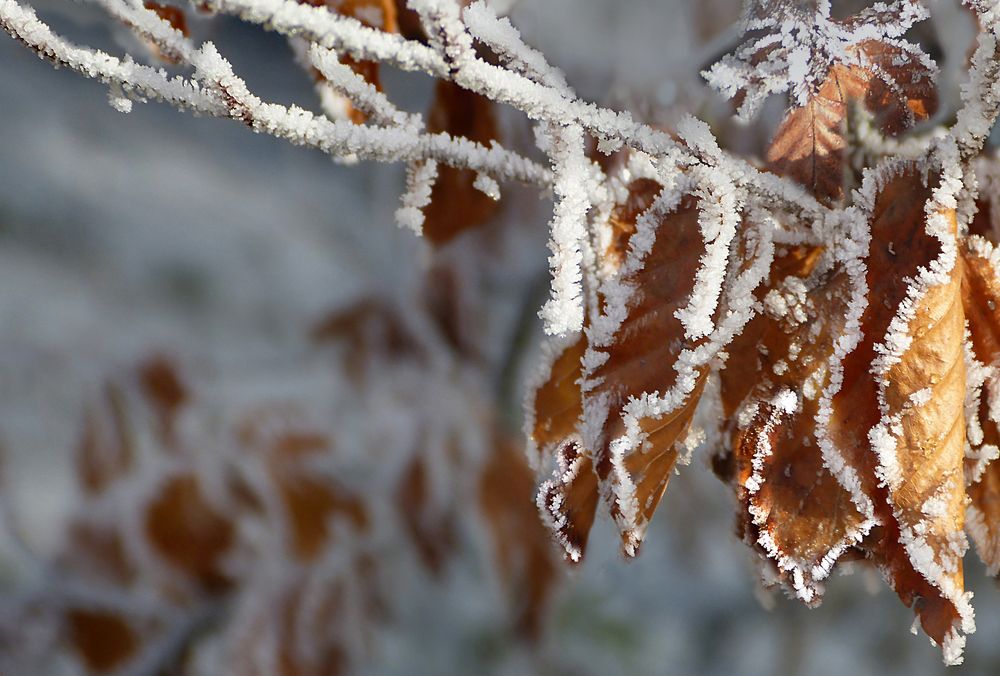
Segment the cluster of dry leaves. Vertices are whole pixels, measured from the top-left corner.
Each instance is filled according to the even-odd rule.
[[[740,304],[754,303],[758,311],[714,363],[690,369],[683,361],[710,340],[689,338],[678,314],[689,302],[707,246],[699,225],[699,194],[682,195],[669,210],[653,208],[663,185],[619,171],[627,190],[607,221],[612,236],[599,261],[626,294],[625,313],[610,340],[590,328],[551,351],[548,372],[529,405],[529,434],[541,468],[538,504],[571,561],[580,560],[600,504],[619,526],[624,554],[633,556],[689,441],[695,409],[711,381],[719,386],[722,448],[714,450],[713,469],[738,498],[737,531],[765,562],[765,582],[782,585],[809,605],[820,603],[825,579],[838,561],[866,562],[878,569],[950,662],[960,661],[962,634],[974,630],[970,596],[964,589],[962,560],[968,532],[992,575],[1000,569],[1000,451],[997,361],[1000,356],[1000,258],[995,220],[984,198],[972,223],[962,224],[961,205],[946,197],[954,181],[935,160],[886,160],[869,186],[862,186],[862,171],[879,160],[859,136],[892,138],[932,115],[937,105],[933,73],[922,61],[876,40],[859,44],[866,66],[853,65],[853,54],[831,65],[805,102],[788,110],[767,152],[768,170],[797,180],[825,205],[864,213],[865,237],[828,237],[828,242],[778,245],[767,277],[751,298],[722,298],[715,317],[724,317]],[[745,214],[727,270],[730,277],[748,268],[760,251],[753,214]],[[649,397],[680,391],[684,400],[663,414],[634,414]],[[613,310],[602,285],[589,325],[605,322]],[[629,246],[642,218],[652,223],[652,246]],[[637,432],[642,443],[621,453],[620,441]],[[861,248],[854,257],[835,250],[846,242]],[[765,63],[770,45],[752,57]]]
[[[480,423],[488,445],[484,457],[468,457],[458,430],[422,433],[408,458],[383,458],[382,462],[400,464],[388,497],[379,486],[340,477],[337,439],[289,400],[260,405],[238,414],[214,440],[216,448],[195,448],[177,428],[200,404],[171,359],[154,355],[125,378],[111,379],[88,406],[77,449],[77,476],[82,497],[56,564],[62,577],[89,594],[70,591],[54,606],[44,593],[26,608],[27,615],[55,613],[62,638],[92,673],[108,673],[151,663],[175,673],[200,673],[204,641],[218,643],[229,674],[349,674],[364,662],[375,631],[392,620],[399,600],[385,578],[400,569],[383,570],[387,552],[400,557],[399,543],[385,543],[386,533],[396,533],[408,541],[409,555],[424,574],[412,573],[411,583],[448,574],[452,559],[468,547],[467,528],[486,529],[489,554],[508,599],[511,634],[532,642],[539,635],[544,608],[557,580],[557,561],[531,503],[532,476],[518,445],[485,415]],[[386,313],[368,305],[336,313],[316,329],[320,347],[334,341],[353,365],[419,359],[417,343]],[[442,460],[468,476],[475,505],[471,511],[431,487]],[[363,351],[354,340],[365,334]],[[363,371],[349,376],[361,383]]]

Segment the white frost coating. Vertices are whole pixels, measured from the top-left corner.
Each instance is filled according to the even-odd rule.
[[[480,172],[476,176],[473,182],[473,187],[481,192],[492,200],[497,201],[501,200],[501,193],[499,183],[487,174]]]
[[[590,162],[584,153],[583,130],[574,124],[564,128],[552,130],[550,152],[556,177],[554,188],[556,203],[551,224],[550,255],[549,261],[552,277],[551,297],[540,312],[547,335],[558,335],[583,329],[584,301],[582,283],[583,243],[587,236],[587,214],[591,207],[590,193],[593,174]]]
[[[1000,457],[1000,448],[993,444],[985,444],[982,423],[987,422],[980,419],[980,406],[983,396],[987,397],[987,420],[995,424],[1000,414],[997,408],[998,401],[996,384],[997,380],[997,363],[987,367],[976,359],[967,322],[963,347],[966,372],[966,393],[964,405],[964,412],[966,421],[965,466],[965,481],[967,487],[979,481],[989,464]]]
[[[963,107],[957,112],[956,121],[949,134],[958,146],[963,159],[970,159],[979,153],[996,121],[1000,105],[1000,39],[1000,7],[994,2],[984,2],[977,0],[966,0],[966,4],[977,12],[980,26],[976,49],[971,59],[970,80],[962,89]]]
[[[540,484],[536,497],[536,505],[543,521],[570,560],[577,563],[581,560],[583,553],[577,545],[570,541],[565,531],[569,524],[564,508],[566,496],[564,487],[569,486],[580,474],[589,457],[581,448],[579,437],[570,437],[554,455],[555,465],[550,479]],[[566,453],[573,453],[568,458]]]
[[[323,76],[332,88],[341,93],[357,108],[370,117],[375,124],[383,126],[397,126],[417,131],[423,127],[421,116],[401,111],[374,85],[366,80],[363,76],[339,61],[335,52],[313,44],[309,49],[308,56],[311,63]]]
[[[838,221],[832,225],[843,232],[836,250],[849,277],[851,293],[842,334],[836,339],[833,353],[827,363],[828,383],[822,390],[816,415],[816,435],[825,465],[851,497],[864,520],[855,537],[860,540],[876,522],[874,504],[862,489],[861,480],[855,469],[848,464],[843,454],[830,437],[829,428],[833,401],[842,388],[844,376],[843,361],[861,342],[863,335],[860,324],[868,301],[867,271],[862,259],[867,256],[870,243],[870,234],[866,211],[871,210],[878,187],[875,175],[866,172],[860,193],[854,197],[859,206],[845,210]]]
[[[715,327],[713,319],[722,291],[731,245],[740,222],[742,202],[741,196],[726,174],[719,170],[705,168],[702,185],[712,186],[696,192],[699,199],[699,223],[706,246],[706,252],[702,257],[688,305],[678,310],[675,315],[685,327],[686,338],[693,341],[708,335]]]
[[[766,459],[774,453],[769,438],[774,429],[783,419],[796,414],[799,406],[795,393],[788,389],[782,389],[767,403],[767,419],[759,430],[755,430],[754,454],[751,460],[753,472],[744,485],[748,495],[748,508],[754,524],[759,528],[758,543],[781,570],[789,574],[794,594],[806,604],[815,604],[819,602],[823,593],[823,582],[829,575],[835,563],[846,550],[857,543],[874,524],[872,520],[865,520],[858,529],[846,533],[844,538],[832,546],[818,562],[803,560],[790,556],[782,550],[767,527],[767,521],[770,514],[770,504],[759,505],[755,499],[765,482],[762,472]],[[742,415],[740,426],[744,430],[752,424],[752,419],[758,416],[762,403],[755,400]]]
[[[417,234],[421,234],[425,218],[423,210],[430,204],[433,188],[438,176],[438,167],[436,162],[432,160],[422,162],[412,163],[407,167],[406,190],[401,198],[402,205],[395,213],[396,222],[402,227],[409,229]]]
[[[549,64],[542,53],[526,45],[517,30],[506,17],[500,19],[483,0],[477,0],[465,8],[462,15],[466,26],[475,39],[489,46],[493,52],[500,56],[510,68],[536,82],[553,88],[572,98],[574,94],[567,83],[563,73]]]

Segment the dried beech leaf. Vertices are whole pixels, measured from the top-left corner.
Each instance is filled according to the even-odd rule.
[[[145,528],[152,548],[175,568],[183,572],[209,591],[219,591],[228,587],[230,581],[222,566],[222,560],[233,544],[235,535],[233,524],[210,505],[203,496],[200,483],[194,474],[180,474],[166,480],[148,506],[145,516]]]
[[[549,355],[550,366],[545,380],[535,391],[529,414],[531,423],[528,435],[538,457],[531,460],[539,466],[555,454],[560,446],[575,433],[582,411],[582,398],[579,381],[582,374],[582,361],[586,348],[586,337],[582,334],[562,350]]]
[[[897,46],[870,39],[857,46],[869,68],[838,64],[831,67],[826,79],[810,98],[807,104],[790,110],[780,126],[768,150],[767,157],[769,168],[776,173],[791,177],[803,185],[819,199],[833,201],[842,197],[844,192],[845,150],[845,130],[849,101],[859,101],[874,115],[881,130],[888,135],[896,135],[910,128],[918,121],[926,119],[937,109],[937,97],[932,71]]]
[[[111,585],[126,585],[134,579],[137,573],[136,567],[125,549],[121,534],[116,527],[83,519],[78,519],[69,525],[67,549],[60,556],[60,563],[80,572],[89,579],[97,579]]]
[[[189,394],[175,365],[164,355],[155,355],[139,365],[138,377],[143,393],[153,409],[158,419],[158,431],[167,446],[171,446],[174,441],[174,430],[176,419],[181,409],[188,402]]]
[[[308,464],[309,457],[330,452],[332,444],[325,434],[284,419],[279,410],[267,410],[249,420],[238,432],[241,443],[265,456],[269,474],[281,497],[284,512],[282,516],[288,524],[290,538],[289,547],[297,559],[304,562],[315,560],[331,543],[330,524],[337,518],[357,531],[367,530],[369,523],[368,511],[360,498],[331,478],[315,476]]]
[[[396,503],[406,530],[418,553],[425,567],[435,575],[441,574],[447,556],[454,552],[456,544],[455,525],[451,514],[436,508],[430,501],[426,462],[420,455],[415,455],[404,473],[396,494]],[[530,494],[525,497],[530,508]]]
[[[969,236],[962,242],[961,253],[964,266],[962,284],[963,302],[976,358],[985,365],[992,365],[1000,359],[1000,282],[997,265],[1000,260],[1000,255],[991,243],[979,236]]]
[[[510,598],[517,600],[515,624],[518,633],[533,639],[540,637],[545,611],[559,572],[551,552],[550,536],[540,522],[531,502],[534,485],[533,475],[520,450],[510,443],[501,441],[487,462],[480,479],[479,490],[479,502],[492,536],[495,555]]]
[[[605,259],[611,264],[614,269],[618,269],[624,261],[628,250],[628,243],[636,229],[636,224],[640,215],[650,208],[664,187],[654,179],[640,178],[632,181],[628,186],[628,195],[624,203],[617,205],[610,217],[610,241],[605,252]]]
[[[100,494],[129,471],[134,461],[134,452],[131,435],[125,412],[125,404],[122,392],[117,386],[109,383],[104,387],[101,398],[87,406],[84,415],[83,427],[76,451],[77,473],[82,488],[90,495]]]
[[[861,543],[868,557],[881,569],[903,602],[917,613],[922,628],[936,642],[944,647],[946,662],[960,661],[964,636],[974,628],[963,580],[961,556],[964,552],[964,397],[965,393],[964,316],[961,300],[961,262],[955,263],[931,281],[916,282],[922,270],[948,268],[948,257],[940,236],[953,252],[956,224],[954,211],[924,215],[936,178],[927,179],[920,167],[908,166],[887,181],[876,199],[871,225],[872,237],[867,267],[869,301],[860,324],[864,339],[843,362],[843,386],[833,399],[829,427],[830,437],[850,472],[841,471],[841,481],[852,493],[861,512],[872,511],[881,524]],[[901,314],[909,306],[912,316]]]
[[[818,603],[823,590],[819,582],[827,577],[837,559],[871,527],[833,475],[826,469],[816,434],[816,420],[821,392],[829,383],[828,363],[844,327],[850,293],[849,275],[821,263],[821,249],[795,248],[778,259],[773,267],[769,293],[763,298],[764,312],[753,319],[730,346],[731,362],[720,374],[725,415],[744,421],[734,432],[735,477],[744,513],[739,516],[748,541],[776,562],[779,577],[806,603]]]
[[[476,172],[440,166],[429,204],[424,208],[425,220],[422,233],[435,245],[445,244],[456,236],[489,220],[498,211],[498,203],[475,186]],[[493,140],[499,140],[499,131],[493,103],[488,99],[460,87],[450,81],[440,80],[436,82],[434,98],[428,117],[427,128],[430,133],[445,133],[489,146]]]
[[[976,439],[976,448],[967,449],[966,472],[967,490],[970,501],[967,511],[967,529],[990,575],[1000,574],[1000,464],[996,461],[1000,452],[1000,380],[997,370],[1000,365],[1000,315],[997,310],[1000,302],[1000,278],[997,273],[1000,254],[988,240],[974,235],[966,238],[961,249],[964,273],[962,283],[963,302],[969,328],[972,348],[976,359],[986,367],[985,379],[973,412],[981,439]]]
[[[806,105],[790,110],[782,122],[767,152],[768,167],[774,172],[792,178],[800,183],[818,198],[828,200],[839,199],[843,193],[844,178],[843,174],[845,145],[844,130],[846,122],[848,101],[860,95],[864,85],[856,70],[837,65],[833,67],[825,83]]]
[[[583,452],[577,429],[582,415],[582,395],[579,382],[582,375],[582,361],[586,348],[586,337],[582,334],[560,350],[549,344],[546,360],[548,367],[544,382],[535,390],[527,412],[527,435],[529,439],[529,459],[542,475],[552,466],[551,475],[541,483],[536,498],[543,520],[552,531],[570,561],[578,562],[584,552],[597,507],[597,479],[590,454]]]
[[[95,672],[107,673],[121,667],[137,653],[140,641],[136,632],[127,621],[115,613],[91,609],[75,608],[68,611],[66,617],[70,641],[87,668]]]
[[[708,373],[704,367],[683,373],[684,383],[678,380],[678,359],[682,351],[696,345],[685,338],[685,327],[675,314],[688,305],[706,247],[700,227],[697,199],[685,197],[674,211],[657,218],[653,225],[652,240],[648,252],[629,251],[629,259],[642,257],[641,265],[630,267],[627,261],[620,284],[625,314],[605,343],[588,351],[587,360],[596,366],[585,373],[584,406],[585,419],[603,421],[599,429],[581,430],[584,446],[591,449],[603,497],[620,530],[624,553],[634,555],[673,471],[678,455],[675,443],[685,437]],[[633,413],[625,411],[629,401],[656,394],[673,399]]]

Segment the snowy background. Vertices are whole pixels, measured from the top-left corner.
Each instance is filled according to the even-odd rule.
[[[156,104],[139,105],[127,116],[110,109],[103,87],[44,63],[5,36],[0,38],[0,433],[3,479],[24,538],[43,556],[55,548],[75,490],[71,459],[83,403],[103,378],[158,350],[174,355],[220,408],[275,394],[337,399],[344,384],[318,367],[307,340],[309,329],[326,312],[372,294],[402,303],[432,254],[392,221],[403,173],[399,167],[335,165],[325,156],[253,134],[233,122],[193,118]],[[488,595],[460,573],[430,584],[416,577],[398,581],[410,613],[382,636],[364,673],[407,674],[943,674],[938,650],[907,631],[912,615],[881,582],[860,574],[832,579],[825,603],[815,611],[756,588],[757,575],[750,551],[733,536],[732,497],[708,470],[706,447],[671,485],[640,558],[627,564],[618,557],[608,523],[600,522],[584,566],[569,572],[551,610],[545,637],[535,652],[490,643]],[[696,73],[729,47],[727,28],[739,10],[726,0],[521,0],[512,12],[513,23],[559,67],[584,98],[630,109],[668,125],[679,109],[718,119],[727,109],[702,86]],[[497,310],[483,330],[495,338],[494,357],[503,352],[519,319],[519,301],[545,281],[546,202],[515,192],[520,201],[500,217],[509,234],[498,251],[491,287]],[[311,84],[294,65],[285,40],[228,19],[195,24],[195,37],[214,40],[255,90],[277,101],[313,105]],[[1000,674],[1000,595],[972,555],[967,558],[969,586],[975,591],[978,631],[969,640],[966,664],[952,673]],[[39,13],[73,38],[117,52],[128,39],[95,11],[83,5],[44,2]],[[426,107],[427,89],[398,75],[386,77],[414,111]],[[729,131],[729,146],[756,152],[766,135],[750,129]],[[506,121],[511,138],[531,138],[522,121]],[[378,425],[385,412],[371,410],[352,423]],[[527,346],[515,378],[524,379],[534,357]],[[952,15],[935,25],[966,30]],[[71,666],[58,662],[52,672],[73,673]]]

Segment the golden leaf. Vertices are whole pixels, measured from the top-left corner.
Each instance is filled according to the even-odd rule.
[[[870,511],[880,523],[861,544],[867,555],[883,572],[903,602],[914,609],[925,632],[945,649],[946,661],[960,659],[962,633],[973,629],[970,607],[964,589],[961,557],[964,552],[964,399],[965,395],[964,316],[961,300],[961,260],[954,261],[956,222],[954,210],[940,210],[927,217],[924,210],[932,198],[936,177],[926,178],[920,166],[907,165],[890,178],[877,196],[871,223],[872,237],[867,264],[868,305],[860,321],[864,339],[843,361],[843,388],[832,398],[829,435],[847,468],[839,477],[863,513]]]

